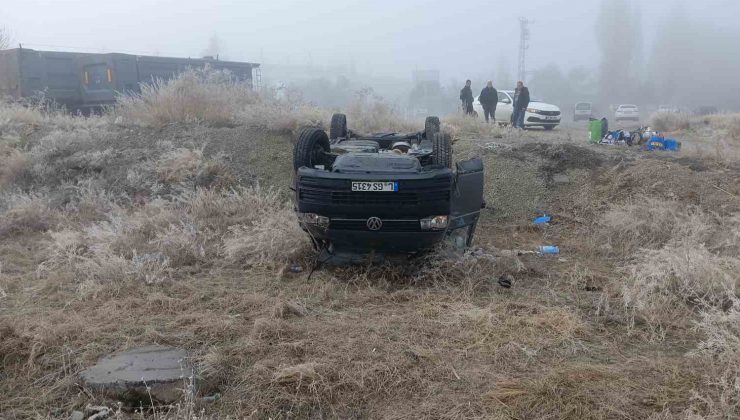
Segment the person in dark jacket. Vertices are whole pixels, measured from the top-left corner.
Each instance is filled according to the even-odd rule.
[[[460,95],[460,99],[462,103],[462,107],[466,115],[473,115],[474,113],[473,102],[474,100],[471,87],[471,80],[467,80],[465,87],[461,90]]]
[[[530,101],[530,94],[528,88],[524,85],[522,81],[518,81],[514,95],[513,112],[513,119],[514,127],[524,129],[524,120],[526,109],[528,108]]]
[[[488,81],[486,86],[481,92],[479,97],[479,101],[484,111],[485,120],[488,124],[489,120],[489,116],[496,124],[496,119],[495,115],[498,101],[498,94],[497,90],[493,86],[492,81]]]

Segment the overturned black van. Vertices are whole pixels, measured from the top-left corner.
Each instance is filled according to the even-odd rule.
[[[416,255],[430,249],[447,238],[452,238],[461,249],[471,244],[484,200],[484,168],[480,158],[453,163],[450,135],[440,132],[439,118],[428,117],[423,131],[412,133],[384,133],[360,134],[348,129],[344,114],[334,114],[329,135],[320,128],[307,128],[301,132],[294,150],[295,200],[299,221],[316,246],[329,255],[348,254]]]

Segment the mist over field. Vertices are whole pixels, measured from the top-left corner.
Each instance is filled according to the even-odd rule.
[[[12,46],[22,42],[27,48],[95,52],[117,52],[192,57],[216,55],[223,59],[263,63],[263,78],[267,86],[282,87],[312,103],[333,107],[345,107],[357,91],[367,90],[404,109],[425,108],[456,109],[456,96],[465,79],[472,78],[474,90],[480,90],[489,79],[500,89],[511,89],[517,78],[520,16],[532,20],[526,79],[536,96],[565,107],[582,100],[603,104],[634,103],[650,107],[667,104],[692,110],[706,105],[729,110],[739,108],[740,70],[740,29],[735,21],[740,5],[730,0],[695,2],[668,0],[637,2],[626,0],[531,1],[524,3],[473,0],[460,3],[425,1],[322,1],[309,4],[296,0],[236,3],[224,0],[208,2],[184,0],[105,2],[82,0],[73,3],[44,0],[30,0],[11,4],[6,0],[0,6],[0,23],[12,37]],[[419,95],[420,86],[411,74],[416,71],[435,71],[433,94]]]
[[[740,419],[740,30],[738,0],[679,1],[661,0],[400,1],[0,0],[0,419],[150,420],[286,419],[578,419],[717,420]],[[525,76],[518,75],[520,21],[530,22]],[[499,89],[474,98],[489,79]],[[507,96],[520,77],[530,88]],[[473,91],[460,89],[471,78]]]

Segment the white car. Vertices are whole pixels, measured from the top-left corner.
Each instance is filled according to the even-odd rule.
[[[615,120],[618,121],[630,120],[635,121],[639,121],[640,118],[639,107],[635,105],[631,104],[622,104],[616,109],[615,114]]]
[[[657,112],[660,113],[671,113],[676,114],[680,113],[680,109],[678,107],[670,105],[660,105]]]
[[[525,113],[524,122],[525,127],[542,127],[546,130],[551,130],[561,123],[561,112],[558,106],[545,103],[533,97]],[[513,101],[514,91],[500,91],[498,93],[498,102],[496,112],[496,121],[500,124],[510,124],[513,111]],[[479,116],[483,116],[483,109],[477,96],[474,101],[474,109]]]
[[[592,103],[588,102],[579,102],[575,104],[574,111],[574,121],[589,120],[592,116]]]

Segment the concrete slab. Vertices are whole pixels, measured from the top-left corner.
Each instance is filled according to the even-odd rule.
[[[178,400],[185,394],[189,379],[193,377],[193,370],[187,359],[187,354],[184,350],[172,347],[153,345],[133,349],[104,357],[95,365],[81,373],[80,377],[88,387],[101,391],[114,398],[137,405],[141,404],[148,405],[152,402],[168,404]]]

